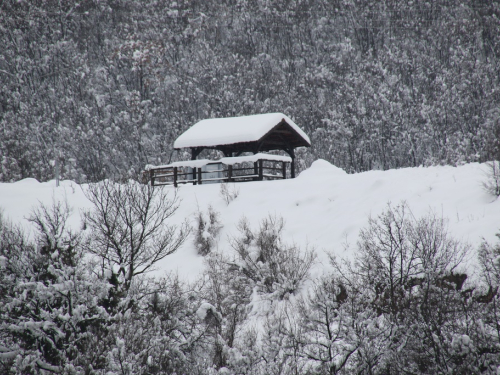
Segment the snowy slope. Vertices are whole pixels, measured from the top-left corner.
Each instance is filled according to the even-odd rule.
[[[220,185],[182,186],[177,190],[182,202],[173,219],[180,221],[187,217],[194,222],[194,214],[199,210],[206,211],[209,204],[219,213],[223,226],[217,246],[223,251],[231,251],[227,240],[237,233],[236,225],[244,215],[256,229],[261,219],[269,215],[283,216],[286,222],[285,231],[286,238],[304,248],[308,245],[317,249],[319,264],[327,264],[326,250],[342,256],[349,257],[356,245],[359,229],[366,225],[369,215],[376,216],[384,210],[389,202],[395,204],[406,201],[416,218],[431,212],[449,219],[449,231],[452,236],[477,246],[483,238],[494,243],[496,234],[500,229],[500,199],[495,199],[483,190],[482,183],[486,177],[486,166],[475,163],[457,167],[424,167],[382,171],[373,171],[350,175],[323,160],[319,160],[293,180],[267,181],[243,183],[228,186],[230,192],[235,188],[239,193],[237,198],[227,205],[220,192]],[[31,178],[10,184],[0,184],[0,205],[8,217],[15,221],[21,221],[39,201],[49,205],[53,198],[66,200],[75,209],[70,224],[79,227],[79,209],[91,207],[82,191],[85,187],[70,181],[63,181],[57,189],[54,181],[39,183]],[[197,255],[191,237],[178,252],[168,257],[161,263],[157,272],[169,270],[177,271],[181,277],[193,280],[203,269],[203,257]],[[165,187],[170,190],[174,193],[174,187]]]

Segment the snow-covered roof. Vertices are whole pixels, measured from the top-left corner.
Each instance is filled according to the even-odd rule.
[[[239,117],[207,119],[198,122],[178,137],[174,144],[175,149],[185,148],[208,147],[258,141],[281,122],[283,120],[301,137],[310,145],[310,139],[289,117],[281,113],[270,113]]]

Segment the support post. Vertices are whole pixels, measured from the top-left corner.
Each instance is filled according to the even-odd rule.
[[[178,168],[176,167],[174,167],[174,187],[177,187],[177,182],[178,172]]]
[[[196,160],[197,156],[203,151],[203,148],[191,148],[191,160]]]
[[[154,170],[152,169],[150,169],[149,174],[150,174],[150,178],[151,186],[154,186],[155,179],[154,176]]]
[[[291,177],[289,178],[295,178],[295,161],[294,148],[290,147],[291,148],[283,149],[283,150],[288,153],[292,160],[291,163]]]

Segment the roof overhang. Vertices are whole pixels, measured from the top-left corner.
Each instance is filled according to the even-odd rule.
[[[194,125],[176,139],[174,145],[175,149],[189,148],[194,149],[217,149],[225,153],[238,152],[255,152],[285,149],[292,149],[298,147],[311,147],[310,138],[288,117],[281,113],[272,113],[240,117],[202,120]]]

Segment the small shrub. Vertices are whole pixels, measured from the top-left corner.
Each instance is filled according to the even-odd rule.
[[[232,239],[232,246],[237,253],[239,270],[248,278],[254,282],[259,292],[263,294],[272,294],[283,300],[288,294],[294,294],[307,278],[316,258],[315,251],[307,249],[303,251],[295,245],[290,245],[283,242],[282,235],[284,224],[284,219],[270,216],[262,221],[258,231],[253,231],[246,220],[242,220],[239,224],[240,237]]]
[[[486,192],[497,197],[500,196],[500,161],[492,161],[487,163],[488,169],[486,173],[488,178],[483,182],[483,186]]]
[[[238,197],[239,193],[239,188],[237,188],[233,183],[230,188],[228,183],[221,183],[220,186],[220,195],[226,203],[228,205],[235,199]]]
[[[199,254],[202,255],[206,255],[210,253],[214,245],[216,244],[218,235],[223,226],[222,225],[219,218],[219,213],[214,210],[212,206],[209,206],[207,213],[203,213],[202,211],[198,211],[196,218],[196,230],[194,242]]]

